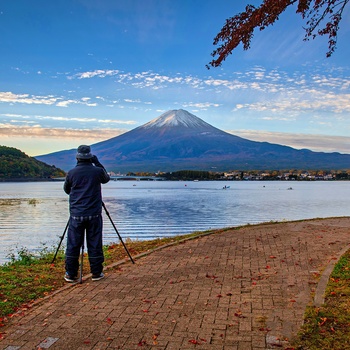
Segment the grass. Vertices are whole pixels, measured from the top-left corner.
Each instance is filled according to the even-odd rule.
[[[64,263],[64,253],[61,249],[57,255],[55,262],[51,263],[57,248],[52,248],[52,252],[45,247],[38,257],[24,248],[21,248],[17,254],[9,254],[10,262],[0,266],[0,327],[7,318],[12,316],[16,312],[27,309],[33,301],[46,296],[65,285],[66,283],[63,278],[65,272]],[[191,234],[169,238],[162,238],[146,241],[135,241],[127,240],[124,242],[132,257],[142,253],[151,251],[163,245],[171,243],[178,242],[183,239],[197,236],[199,234],[205,234],[205,232]],[[118,261],[129,258],[122,243],[109,245],[104,247],[105,265],[109,265]],[[89,273],[89,266],[87,256],[83,260],[84,264],[83,269],[85,275]]]
[[[294,345],[297,349],[320,350],[339,350],[350,349],[350,250],[340,258],[331,275],[327,286],[324,305],[320,307],[309,306],[306,310],[303,326]]]

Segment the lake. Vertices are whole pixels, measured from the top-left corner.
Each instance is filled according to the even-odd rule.
[[[276,181],[270,182],[258,181],[204,182],[182,181],[178,182],[166,181],[110,181],[107,185],[102,185],[104,201],[113,221],[124,241],[128,238],[142,240],[184,234],[196,231],[273,221],[292,220],[341,216],[349,216],[350,200],[350,182],[330,182],[322,181],[310,182]],[[0,183],[0,264],[8,261],[8,254],[24,248],[34,252],[46,246],[50,248],[57,246],[69,218],[68,205],[68,197],[63,191],[63,182],[32,182],[30,183]],[[118,237],[104,212],[104,244],[119,242]],[[230,187],[223,189],[225,185]]]

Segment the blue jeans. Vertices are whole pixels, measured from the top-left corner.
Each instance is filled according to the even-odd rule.
[[[91,273],[95,275],[99,275],[103,269],[104,256],[103,254],[102,231],[103,224],[102,221],[102,215],[101,214],[91,217],[70,217],[70,219],[67,237],[67,243],[65,265],[67,274],[72,277],[78,276],[80,250],[84,242],[84,235],[86,231],[86,238],[88,255]]]

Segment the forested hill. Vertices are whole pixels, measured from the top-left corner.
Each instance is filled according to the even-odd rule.
[[[65,172],[60,169],[37,160],[35,158],[27,156],[26,154],[19,150],[15,148],[3,146],[0,146],[0,181],[5,181],[17,179],[20,180],[25,180],[48,179],[55,177],[61,177],[65,176]]]

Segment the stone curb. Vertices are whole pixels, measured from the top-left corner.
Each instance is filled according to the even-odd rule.
[[[318,307],[322,306],[325,302],[325,293],[329,279],[329,278],[333,271],[334,267],[341,257],[350,249],[350,245],[348,245],[341,251],[337,254],[337,256],[330,260],[330,261],[325,269],[322,274],[317,285],[314,298],[314,307]]]

